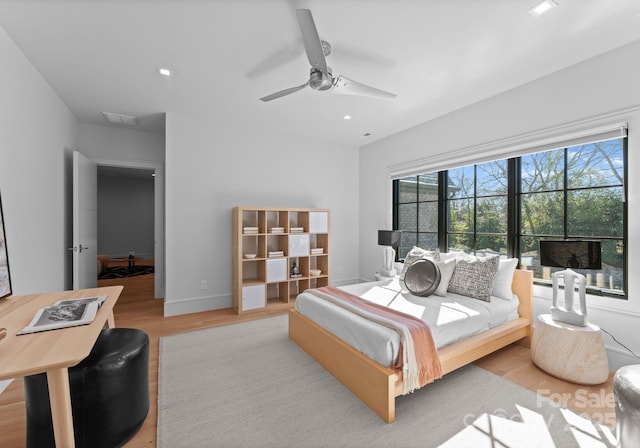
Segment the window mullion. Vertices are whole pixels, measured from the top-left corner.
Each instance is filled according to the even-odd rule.
[[[507,257],[512,258],[519,257],[520,251],[520,212],[521,208],[520,183],[520,157],[508,159],[507,164],[507,174],[508,178],[507,193]]]
[[[477,198],[478,186],[477,181],[478,177],[477,172],[477,165],[474,164],[474,168],[473,171],[474,175],[473,184],[474,186],[472,199],[473,207],[473,218],[472,222],[473,222],[472,236],[473,244],[473,254],[475,255],[477,251],[478,247],[477,226]]]
[[[568,209],[568,148],[564,148],[564,161],[563,184],[563,231],[564,239],[568,239],[568,215],[567,217]]]
[[[392,186],[392,196],[393,194],[392,202],[393,206],[392,215],[392,229],[399,229],[399,192],[400,180],[396,179],[397,180],[393,180]]]
[[[446,252],[448,249],[448,217],[447,208],[448,186],[448,171],[440,171],[438,174],[438,246],[441,252]]]

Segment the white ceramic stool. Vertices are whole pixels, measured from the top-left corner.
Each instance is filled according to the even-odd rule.
[[[609,378],[609,365],[600,330],[598,326],[591,324],[583,327],[553,320],[549,314],[543,314],[538,317],[534,328],[531,348],[532,360],[539,368],[556,377],[575,383],[588,385],[601,384]]]

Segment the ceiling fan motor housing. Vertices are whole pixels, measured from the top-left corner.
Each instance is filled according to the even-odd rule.
[[[332,75],[330,69],[329,70],[328,76],[325,76],[322,71],[312,68],[310,75],[309,85],[312,89],[322,91],[330,89],[333,86],[332,81],[333,83]]]

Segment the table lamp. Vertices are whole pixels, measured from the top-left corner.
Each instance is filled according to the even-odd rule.
[[[386,277],[393,277],[397,275],[396,269],[394,268],[396,249],[394,248],[399,246],[401,239],[401,230],[378,230],[378,245],[385,246],[383,250],[383,266],[380,272],[380,274]]]
[[[551,319],[579,326],[587,326],[586,295],[586,279],[584,275],[577,273],[572,269],[601,269],[601,246],[600,241],[570,240],[541,240],[539,244],[540,262],[541,266],[558,267],[564,267],[566,270],[556,272],[552,274],[553,295],[551,310]],[[561,278],[563,279],[564,289],[564,306],[558,305],[558,291]],[[574,308],[574,294],[577,289],[579,299],[579,309]]]

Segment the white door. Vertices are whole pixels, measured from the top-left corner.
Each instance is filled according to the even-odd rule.
[[[75,150],[73,156],[73,284],[73,290],[91,288],[97,287],[97,164]]]

